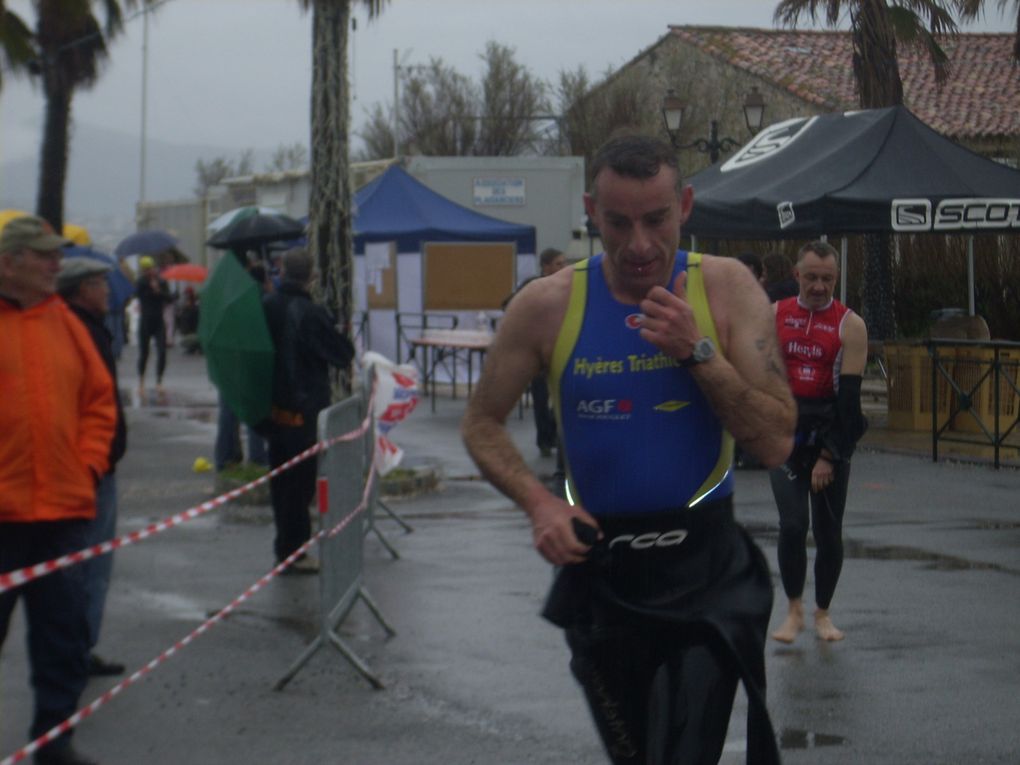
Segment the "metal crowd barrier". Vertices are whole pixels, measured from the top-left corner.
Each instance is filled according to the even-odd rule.
[[[274,687],[280,691],[322,646],[333,645],[353,667],[377,689],[384,688],[382,681],[339,635],[339,628],[357,602],[363,602],[389,636],[396,635],[363,585],[363,540],[370,520],[371,506],[358,513],[367,480],[377,481],[371,470],[375,438],[374,427],[369,427],[362,437],[340,443],[320,454],[318,459],[320,528],[333,529],[347,522],[337,533],[324,536],[319,545],[320,631]],[[321,412],[318,421],[318,439],[322,441],[357,430],[367,413],[366,393],[372,389],[363,386],[361,391]]]

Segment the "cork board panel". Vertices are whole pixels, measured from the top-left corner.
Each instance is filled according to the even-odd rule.
[[[366,244],[365,251],[366,299],[368,309],[396,309],[398,305],[397,295],[396,262],[396,252],[395,243],[391,242]]]
[[[516,250],[513,243],[430,243],[425,245],[423,275],[424,310],[488,310],[499,309],[508,294],[512,293],[515,283]]]

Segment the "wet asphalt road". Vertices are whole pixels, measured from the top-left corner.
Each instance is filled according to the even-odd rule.
[[[438,463],[445,477],[440,491],[389,502],[416,530],[406,535],[390,522],[380,524],[402,557],[394,561],[371,536],[365,546],[367,587],[398,634],[389,639],[363,606],[356,606],[341,633],[388,685],[376,692],[331,648],[322,649],[282,692],[271,688],[317,631],[317,581],[313,578],[276,579],[233,613],[82,723],[75,738],[79,748],[106,763],[349,763],[371,765],[605,763],[580,695],[569,675],[562,638],[537,616],[551,574],[530,547],[527,523],[505,500],[480,481],[459,443],[455,428],[464,403],[446,398],[432,415],[424,405],[393,434],[412,460]],[[1020,603],[1020,473],[865,451],[855,461],[846,523],[847,557],[832,613],[848,639],[824,645],[807,632],[791,647],[770,643],[767,651],[770,708],[787,763],[911,765],[1019,762]],[[118,552],[101,653],[139,669],[245,590],[272,566],[266,508],[220,510]],[[213,474],[190,471],[196,456],[212,457],[215,396],[201,377],[201,361],[171,353],[168,408],[149,404],[129,410],[130,449],[119,470],[121,494],[120,532],[131,531],[211,497]],[[0,662],[0,759],[24,743],[30,708],[22,618],[18,612]],[[775,570],[776,516],[764,471],[738,471],[737,516],[753,531]],[[723,763],[743,763],[743,699],[739,692]],[[540,472],[551,472],[553,460],[538,459],[527,414],[509,422],[516,438]],[[105,678],[91,682],[81,702],[89,702],[116,682]],[[776,626],[786,605],[778,591],[772,626]]]

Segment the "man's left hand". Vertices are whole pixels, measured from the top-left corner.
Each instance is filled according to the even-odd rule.
[[[817,460],[812,470],[811,479],[811,487],[813,492],[818,493],[822,491],[832,483],[834,476],[834,470],[832,462],[821,455]]]
[[[689,358],[693,351],[694,344],[701,337],[693,311],[687,299],[685,288],[687,274],[683,271],[674,282],[672,292],[661,286],[653,287],[639,306],[644,317],[640,331],[642,338],[653,344],[668,356],[681,360]]]

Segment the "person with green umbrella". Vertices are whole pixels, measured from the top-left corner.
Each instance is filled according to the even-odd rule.
[[[266,296],[263,302],[268,327],[276,351],[273,368],[269,442],[270,468],[276,468],[312,446],[317,440],[316,426],[318,413],[332,402],[328,367],[347,368],[355,357],[355,351],[350,339],[338,330],[335,320],[324,307],[313,302],[307,289],[313,275],[313,260],[306,250],[299,248],[285,252],[282,265],[282,282],[279,289]],[[309,508],[315,493],[317,469],[315,460],[306,460],[270,480],[270,489],[276,533],[274,548],[277,561],[283,561],[311,537]],[[297,573],[316,573],[318,562],[304,555],[288,570]]]

